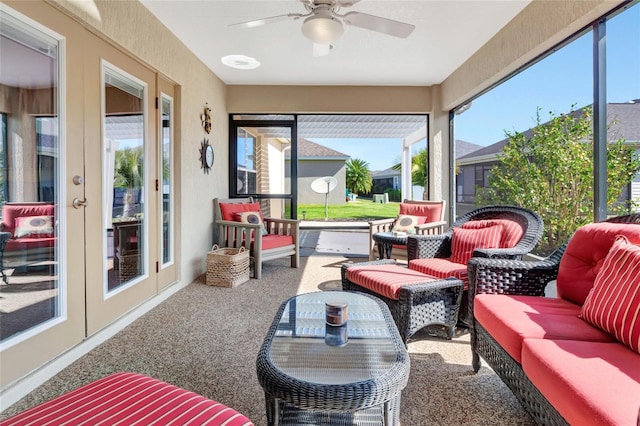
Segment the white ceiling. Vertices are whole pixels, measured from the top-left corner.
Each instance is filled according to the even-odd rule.
[[[408,38],[403,39],[345,25],[345,32],[328,56],[312,57],[312,43],[301,32],[301,20],[288,20],[254,28],[229,27],[231,24],[290,13],[306,13],[303,5],[296,0],[140,0],[143,4],[212,70],[220,78],[227,84],[294,85],[428,85],[439,84],[525,7],[532,0],[363,0],[340,12],[357,11],[413,24],[417,28]],[[237,70],[222,64],[221,58],[227,55],[243,55],[253,57],[263,65],[253,70]]]

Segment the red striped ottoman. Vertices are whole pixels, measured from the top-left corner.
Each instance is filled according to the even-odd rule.
[[[430,331],[434,331],[438,334],[450,339],[454,337],[463,290],[463,281],[452,277],[444,279],[435,277],[410,269],[403,265],[392,260],[382,260],[352,264],[342,264],[342,290],[347,291],[357,291],[376,296],[382,300],[389,306],[401,336],[405,344],[411,336],[421,329],[428,326]]]
[[[116,373],[93,382],[27,410],[1,422],[0,425],[77,425],[81,424],[92,425],[100,424],[109,425],[210,425],[241,426],[254,425],[249,419],[231,408],[197,394],[140,374],[132,373]]]

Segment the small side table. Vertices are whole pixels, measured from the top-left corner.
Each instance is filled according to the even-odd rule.
[[[377,244],[381,259],[391,259],[392,250],[394,245],[402,245],[406,247],[407,243],[407,236],[402,236],[404,237],[394,235],[393,232],[380,232],[373,234],[372,238]]]
[[[6,245],[10,238],[12,234],[9,232],[0,232],[0,272],[2,276],[2,279],[6,285],[8,282],[7,277],[4,270],[4,253]]]

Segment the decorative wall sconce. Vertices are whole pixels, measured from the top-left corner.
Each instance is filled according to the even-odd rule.
[[[205,104],[204,113],[201,115],[202,125],[206,133],[209,134],[211,130],[212,125],[211,122],[211,110],[208,105],[208,103]]]

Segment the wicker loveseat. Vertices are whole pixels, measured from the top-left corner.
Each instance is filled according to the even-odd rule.
[[[640,214],[611,219],[606,223],[589,224],[579,229],[570,241],[544,260],[532,261],[475,258],[470,261],[469,292],[469,308],[472,313],[471,343],[473,354],[473,369],[479,371],[481,356],[508,386],[535,420],[541,424],[571,424],[634,425],[639,421],[640,409],[640,249]],[[556,279],[557,297],[544,297],[546,284]]]

